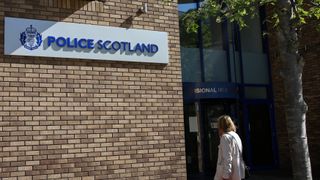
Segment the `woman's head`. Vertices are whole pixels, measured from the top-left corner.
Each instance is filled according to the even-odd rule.
[[[236,130],[236,128],[230,116],[226,115],[223,115],[219,117],[218,120],[218,127],[221,132],[222,130],[221,134],[222,133],[233,131],[235,132]]]

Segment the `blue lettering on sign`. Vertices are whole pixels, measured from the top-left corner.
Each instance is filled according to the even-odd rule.
[[[129,42],[120,42],[122,47],[122,50],[125,51],[126,51],[127,48],[126,47],[128,43]]]
[[[92,39],[88,39],[87,42],[87,47],[90,49],[94,49],[94,40]]]
[[[64,47],[66,44],[66,39],[62,37],[58,37],[60,38],[57,38],[56,43],[59,47]]]
[[[113,45],[111,45],[113,50],[116,51],[120,50],[121,46],[121,44],[117,41],[116,41],[111,44]]]
[[[78,38],[62,37],[48,36],[47,39],[47,47],[54,46],[54,45],[62,48],[64,47],[71,48],[92,49],[97,48],[98,50],[115,51],[120,51],[118,50],[134,53],[145,53],[154,54],[158,52],[159,51],[159,47],[155,44],[139,43],[134,43],[122,41],[99,40],[95,42],[95,39]]]
[[[140,51],[142,54],[142,50],[140,44],[138,43],[135,48],[135,52]]]
[[[97,43],[97,47],[99,50],[103,49],[103,44],[102,43],[103,41],[102,40],[98,40]]]
[[[145,53],[145,51],[149,53],[151,52],[150,49],[151,45],[150,44],[146,45],[147,44],[142,44],[142,49]]]
[[[103,43],[103,47],[107,50],[111,50],[111,48],[107,47],[111,42],[112,41],[106,41]]]
[[[151,44],[151,53],[157,53],[159,49],[159,47],[157,45],[153,44]]]
[[[78,42],[79,47],[82,48],[87,48],[86,43],[87,40],[85,39],[80,39]]]

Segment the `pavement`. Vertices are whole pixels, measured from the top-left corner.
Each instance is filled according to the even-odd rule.
[[[257,171],[251,172],[251,174],[250,178],[247,179],[249,180],[293,180],[292,174],[291,174],[288,172],[286,172],[278,170],[269,170],[267,171]],[[198,175],[196,176],[188,176],[188,180],[213,180],[212,176]],[[320,172],[313,172],[313,180],[320,180]]]
[[[251,174],[250,178],[247,179],[249,180],[293,180],[292,175],[288,174],[284,174],[280,172],[276,171],[266,171],[262,172],[251,172]],[[212,180],[213,178],[209,176],[201,175],[198,175],[194,176],[190,176],[189,175],[188,180]]]
[[[290,177],[276,176],[270,175],[253,175],[247,180],[291,180],[294,178]]]
[[[266,171],[262,172],[252,172],[252,173],[249,179],[247,180],[293,180],[292,175],[288,174],[285,174],[278,171]]]
[[[290,174],[290,172],[283,170],[284,171],[278,170],[271,170],[267,171],[256,171],[252,172],[250,178],[247,180],[293,180],[292,174]],[[313,171],[313,180],[320,180],[320,171]]]

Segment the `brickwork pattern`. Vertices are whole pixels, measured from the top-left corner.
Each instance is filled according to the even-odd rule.
[[[320,131],[319,133],[320,125],[320,69],[320,33],[315,28],[318,23],[317,21],[311,21],[308,25],[304,27],[300,35],[302,38],[300,51],[305,60],[305,65],[303,75],[303,89],[306,103],[308,104],[307,121],[307,131],[309,148],[313,174],[316,178],[315,179],[320,178],[320,171],[319,173],[320,165],[320,143]]]
[[[153,0],[112,0],[104,2],[79,0],[0,0],[0,37],[4,36],[4,16],[91,24],[162,31],[169,32],[169,65],[163,65],[140,63],[130,63],[69,59],[8,56],[3,55],[3,38],[0,38],[0,169],[0,179],[5,180],[24,179],[84,179],[186,179],[183,112],[180,57],[178,15],[176,2],[169,4]],[[148,3],[149,12],[145,14],[136,13],[144,1]]]
[[[313,173],[316,177],[319,177],[320,161],[320,146],[319,142],[320,138],[320,134],[319,130],[320,126],[320,76],[320,65],[319,61],[320,55],[320,33],[315,30],[316,22],[311,22],[303,28],[299,35],[301,40],[300,45],[300,52],[304,58],[305,62],[303,77],[303,90],[305,100],[308,105],[309,109],[307,113],[307,129],[308,141]],[[270,55],[272,66],[272,71],[273,87],[275,99],[275,109],[277,130],[277,134],[279,146],[280,167],[287,170],[291,169],[290,155],[289,151],[285,117],[284,108],[284,95],[282,79],[280,77],[280,69],[281,67],[279,58],[279,54],[277,51],[278,47],[276,39],[276,35],[272,33],[269,38],[270,46]]]

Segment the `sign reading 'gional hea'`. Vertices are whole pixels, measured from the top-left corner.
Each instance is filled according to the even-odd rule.
[[[36,20],[17,18],[5,17],[5,55],[12,55],[38,56],[47,57],[71,58],[88,59],[106,60],[119,61],[140,62],[157,63],[168,63],[168,36],[166,32],[161,32],[145,30],[129,29],[82,24]]]

